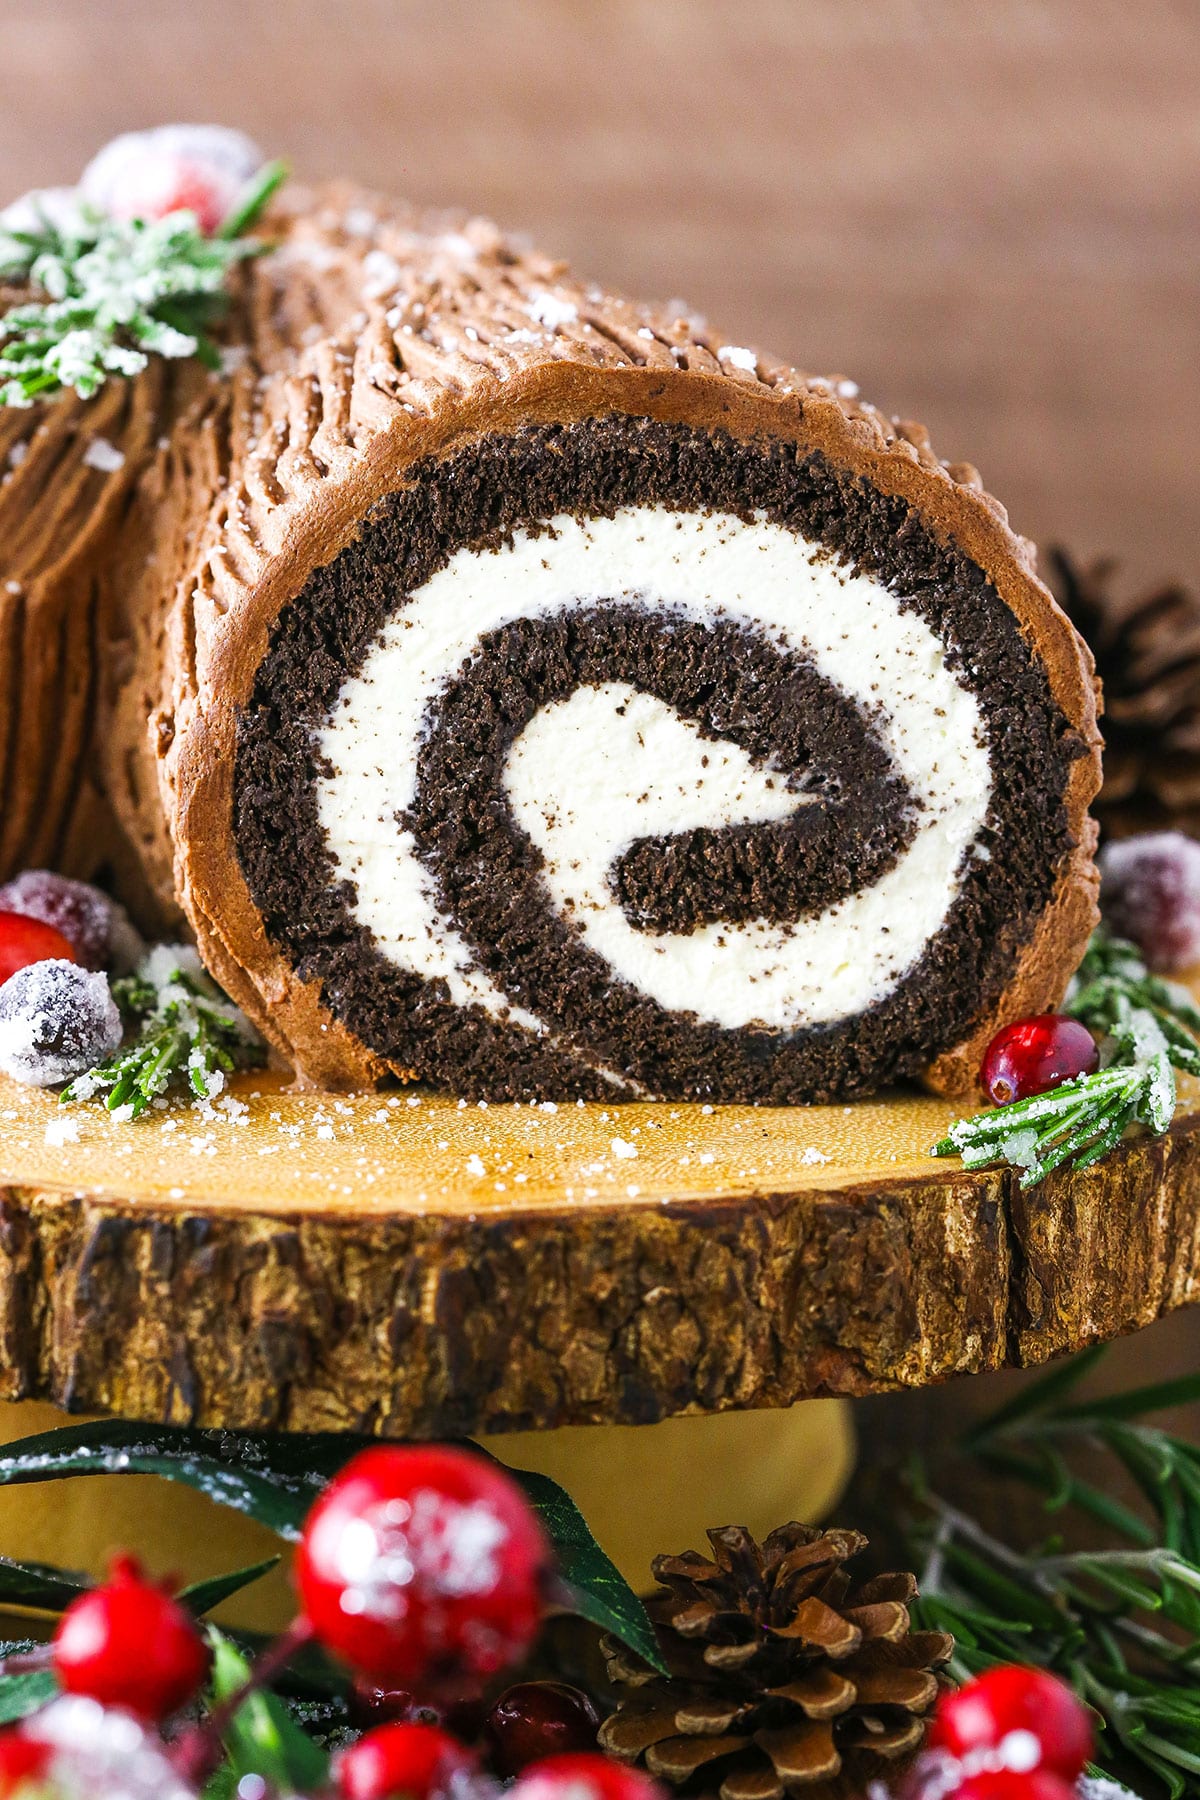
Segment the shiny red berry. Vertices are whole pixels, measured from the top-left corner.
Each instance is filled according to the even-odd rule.
[[[501,1776],[517,1776],[530,1764],[552,1756],[594,1750],[599,1721],[597,1711],[589,1697],[575,1686],[548,1680],[515,1684],[500,1696],[488,1713],[486,1728],[494,1766]]]
[[[953,1790],[947,1800],[1077,1800],[1075,1787],[1044,1767],[1025,1772],[1008,1770],[982,1771],[967,1775]]]
[[[1185,969],[1200,962],[1200,843],[1178,832],[1147,833],[1107,844],[1100,856],[1101,896],[1105,923],[1114,934],[1136,943],[1150,967],[1165,973]]]
[[[105,1706],[124,1709],[151,1723],[163,1720],[189,1700],[206,1680],[212,1656],[194,1619],[166,1589],[149,1581],[134,1558],[116,1558],[108,1581],[73,1602],[63,1615],[54,1638],[54,1667],[64,1691],[91,1697]]]
[[[63,960],[77,963],[81,960],[73,946],[61,932],[53,926],[33,917],[18,912],[0,910],[0,985],[23,968],[42,961]]]
[[[447,1733],[434,1726],[420,1723],[395,1723],[372,1730],[339,1755],[334,1764],[335,1787],[342,1800],[439,1800],[450,1792],[456,1776],[470,1775],[478,1767],[474,1755]]]
[[[663,1800],[664,1790],[649,1776],[637,1769],[625,1766],[598,1752],[553,1756],[530,1766],[510,1791],[511,1800]]]
[[[941,1748],[960,1759],[973,1751],[999,1749],[1015,1734],[1031,1734],[1041,1748],[1040,1763],[1022,1757],[1023,1745],[1009,1742],[1015,1772],[1020,1761],[1074,1783],[1091,1754],[1093,1733],[1089,1712],[1065,1684],[1045,1671],[1013,1665],[993,1668],[955,1692],[945,1694],[939,1702],[928,1740],[931,1748]]]
[[[1017,1021],[1001,1029],[989,1044],[980,1070],[980,1081],[992,1104],[1001,1105],[1048,1091],[1069,1079],[1095,1071],[1100,1058],[1095,1040],[1083,1024],[1064,1015],[1046,1014]]]
[[[305,1614],[319,1639],[357,1672],[383,1685],[409,1687],[420,1697],[460,1695],[524,1656],[538,1632],[549,1550],[538,1521],[520,1488],[507,1473],[476,1455],[442,1446],[389,1446],[367,1450],[353,1459],[322,1495],[309,1515],[296,1559],[296,1577]]]
[[[0,1800],[8,1800],[8,1796],[19,1796],[28,1784],[36,1784],[48,1775],[53,1753],[52,1745],[25,1737],[19,1727],[0,1733]]]

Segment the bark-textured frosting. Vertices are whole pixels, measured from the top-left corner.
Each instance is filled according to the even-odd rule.
[[[127,457],[94,550],[75,559],[92,599],[58,604],[76,626],[94,606],[104,680],[93,709],[96,771],[140,872],[164,911],[181,906],[212,969],[307,1079],[333,1084],[372,1081],[387,1065],[331,1007],[319,963],[306,964],[277,922],[264,928],[263,846],[245,824],[247,724],[271,699],[263,684],[294,619],[322,593],[331,605],[388,508],[451,465],[468,471],[488,445],[535,441],[543,455],[623,415],[676,449],[704,438],[874,494],[901,546],[910,531],[960,563],[986,603],[1005,614],[1059,724],[1049,809],[1058,809],[1042,891],[1009,954],[1003,982],[939,1049],[930,1078],[951,1092],[971,1087],[980,1047],[998,1021],[1057,1001],[1094,920],[1093,832],[1085,814],[1100,773],[1095,701],[1088,654],[1035,575],[1032,553],[968,465],[942,465],[922,428],[886,419],[843,380],[808,376],[717,335],[693,317],[643,308],[577,282],[562,265],[519,248],[484,221],[412,215],[362,193],[329,188],[294,200],[276,221],[280,245],[244,274],[224,378],[153,376],[81,410],[69,404],[34,416],[31,446],[57,432],[72,439],[71,480],[80,484],[80,431],[99,432],[97,405],[121,412],[104,433]],[[627,906],[651,908],[689,883],[657,879],[644,845],[619,871]],[[83,540],[85,505],[65,478],[57,505]],[[64,663],[88,677],[89,660],[77,638]],[[466,719],[479,714],[477,696],[449,695]],[[870,745],[858,746],[864,783],[869,786]],[[37,461],[30,450],[6,486]]]

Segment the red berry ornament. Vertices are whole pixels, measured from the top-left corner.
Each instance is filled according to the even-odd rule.
[[[1185,969],[1200,962],[1200,843],[1178,832],[1143,834],[1107,844],[1100,856],[1102,906],[1106,925],[1116,935],[1134,941],[1152,969],[1167,973]]]
[[[159,1722],[194,1696],[208,1674],[212,1656],[192,1616],[163,1587],[148,1581],[135,1558],[116,1559],[108,1582],[75,1600],[63,1615],[54,1638],[54,1666],[64,1691],[93,1698],[106,1707],[121,1708],[149,1722]]]
[[[1020,1020],[1001,1029],[988,1046],[980,1071],[980,1081],[992,1104],[1001,1105],[1046,1092],[1065,1081],[1095,1071],[1099,1062],[1098,1047],[1090,1032],[1080,1022],[1062,1015],[1046,1014]]]
[[[459,1693],[519,1659],[533,1642],[541,1619],[543,1579],[549,1564],[549,1549],[537,1520],[521,1490],[507,1474],[476,1456],[442,1446],[372,1448],[355,1457],[331,1484],[309,1515],[297,1556],[296,1575],[304,1611],[318,1638],[357,1672],[383,1684],[408,1687],[423,1696]]]
[[[23,968],[42,961],[65,960],[77,963],[81,960],[73,946],[59,930],[41,920],[18,912],[0,910],[0,985]]]
[[[1093,1735],[1090,1714],[1065,1684],[1045,1671],[1016,1666],[994,1668],[955,1692],[941,1697],[929,1735],[929,1747],[943,1749],[960,1760],[977,1751],[997,1750],[1015,1773],[1021,1760],[1027,1768],[1038,1767],[1074,1784],[1091,1754]],[[1031,1734],[1040,1746],[1040,1762],[1023,1757],[1024,1744],[1012,1742],[1014,1734]]]
[[[532,1765],[511,1790],[512,1800],[662,1800],[663,1789],[642,1771],[616,1763],[601,1753],[556,1755]]]
[[[374,1729],[338,1756],[334,1768],[337,1791],[342,1800],[438,1800],[450,1792],[456,1776],[466,1776],[476,1771],[476,1760],[468,1750],[447,1733],[434,1726],[417,1723],[397,1723]]]
[[[952,1791],[950,1800],[1077,1800],[1075,1787],[1046,1768],[1036,1768],[1025,1773],[1010,1770],[982,1771],[967,1775]]]
[[[575,1686],[553,1681],[537,1681],[517,1684],[507,1690],[493,1705],[487,1717],[487,1733],[492,1749],[492,1760],[499,1775],[516,1776],[530,1764],[552,1756],[595,1750],[599,1718],[590,1698]]]
[[[35,1784],[47,1776],[53,1753],[51,1745],[24,1737],[19,1727],[0,1733],[0,1800],[8,1800],[8,1796],[19,1796],[25,1784]]]

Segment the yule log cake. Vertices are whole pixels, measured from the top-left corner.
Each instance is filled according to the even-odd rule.
[[[333,188],[285,199],[260,228],[274,247],[236,272],[221,372],[159,362],[91,399],[0,409],[0,693],[7,711],[5,864],[94,861],[101,800],[116,832],[103,854],[165,914],[185,914],[206,964],[305,1080],[337,1087],[414,1074],[476,1097],[824,1101],[921,1074],[945,1092],[966,1092],[996,1024],[1056,1003],[1095,920],[1090,802],[1100,777],[1095,695],[1087,652],[1036,576],[1033,555],[969,466],[938,461],[922,428],[885,418],[844,379],[808,377],[672,308],[658,311],[601,292],[483,223],[417,215],[371,196]]]

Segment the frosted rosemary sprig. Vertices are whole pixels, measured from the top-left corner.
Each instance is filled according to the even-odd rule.
[[[1098,1161],[1116,1145],[1129,1127],[1140,1123],[1157,1135],[1168,1129],[1176,1107],[1175,1068],[1200,1076],[1200,1010],[1185,989],[1151,974],[1134,946],[1097,931],[1064,1000],[1063,1011],[1086,1025],[1101,1041],[1101,1069],[1066,1082],[1045,1094],[1003,1105],[955,1123],[931,1151],[934,1156],[959,1155],[967,1169],[1007,1163],[1021,1170],[1021,1186],[1028,1189],[1061,1165],[1080,1170]]]
[[[260,1066],[264,1059],[263,1045],[242,1013],[224,997],[204,973],[195,953],[185,946],[158,946],[148,955],[134,975],[113,981],[111,988],[131,1041],[100,1065],[73,1080],[60,1094],[61,1105],[85,1101],[104,1093],[106,1109],[125,1118],[137,1118],[155,1099],[173,1089],[210,1101],[224,1089],[226,1077],[236,1069]]]
[[[0,405],[23,407],[72,387],[84,399],[94,394],[110,374],[135,375],[153,354],[172,359],[198,357],[210,367],[219,366],[219,355],[207,331],[224,304],[226,279],[232,266],[263,251],[264,243],[241,235],[253,224],[287,173],[277,162],[262,172],[222,230],[212,237],[203,235],[192,212],[177,211],[157,221],[119,220],[84,209],[67,221],[43,218],[37,229],[0,228],[0,279],[26,285],[38,295],[0,315]]]

